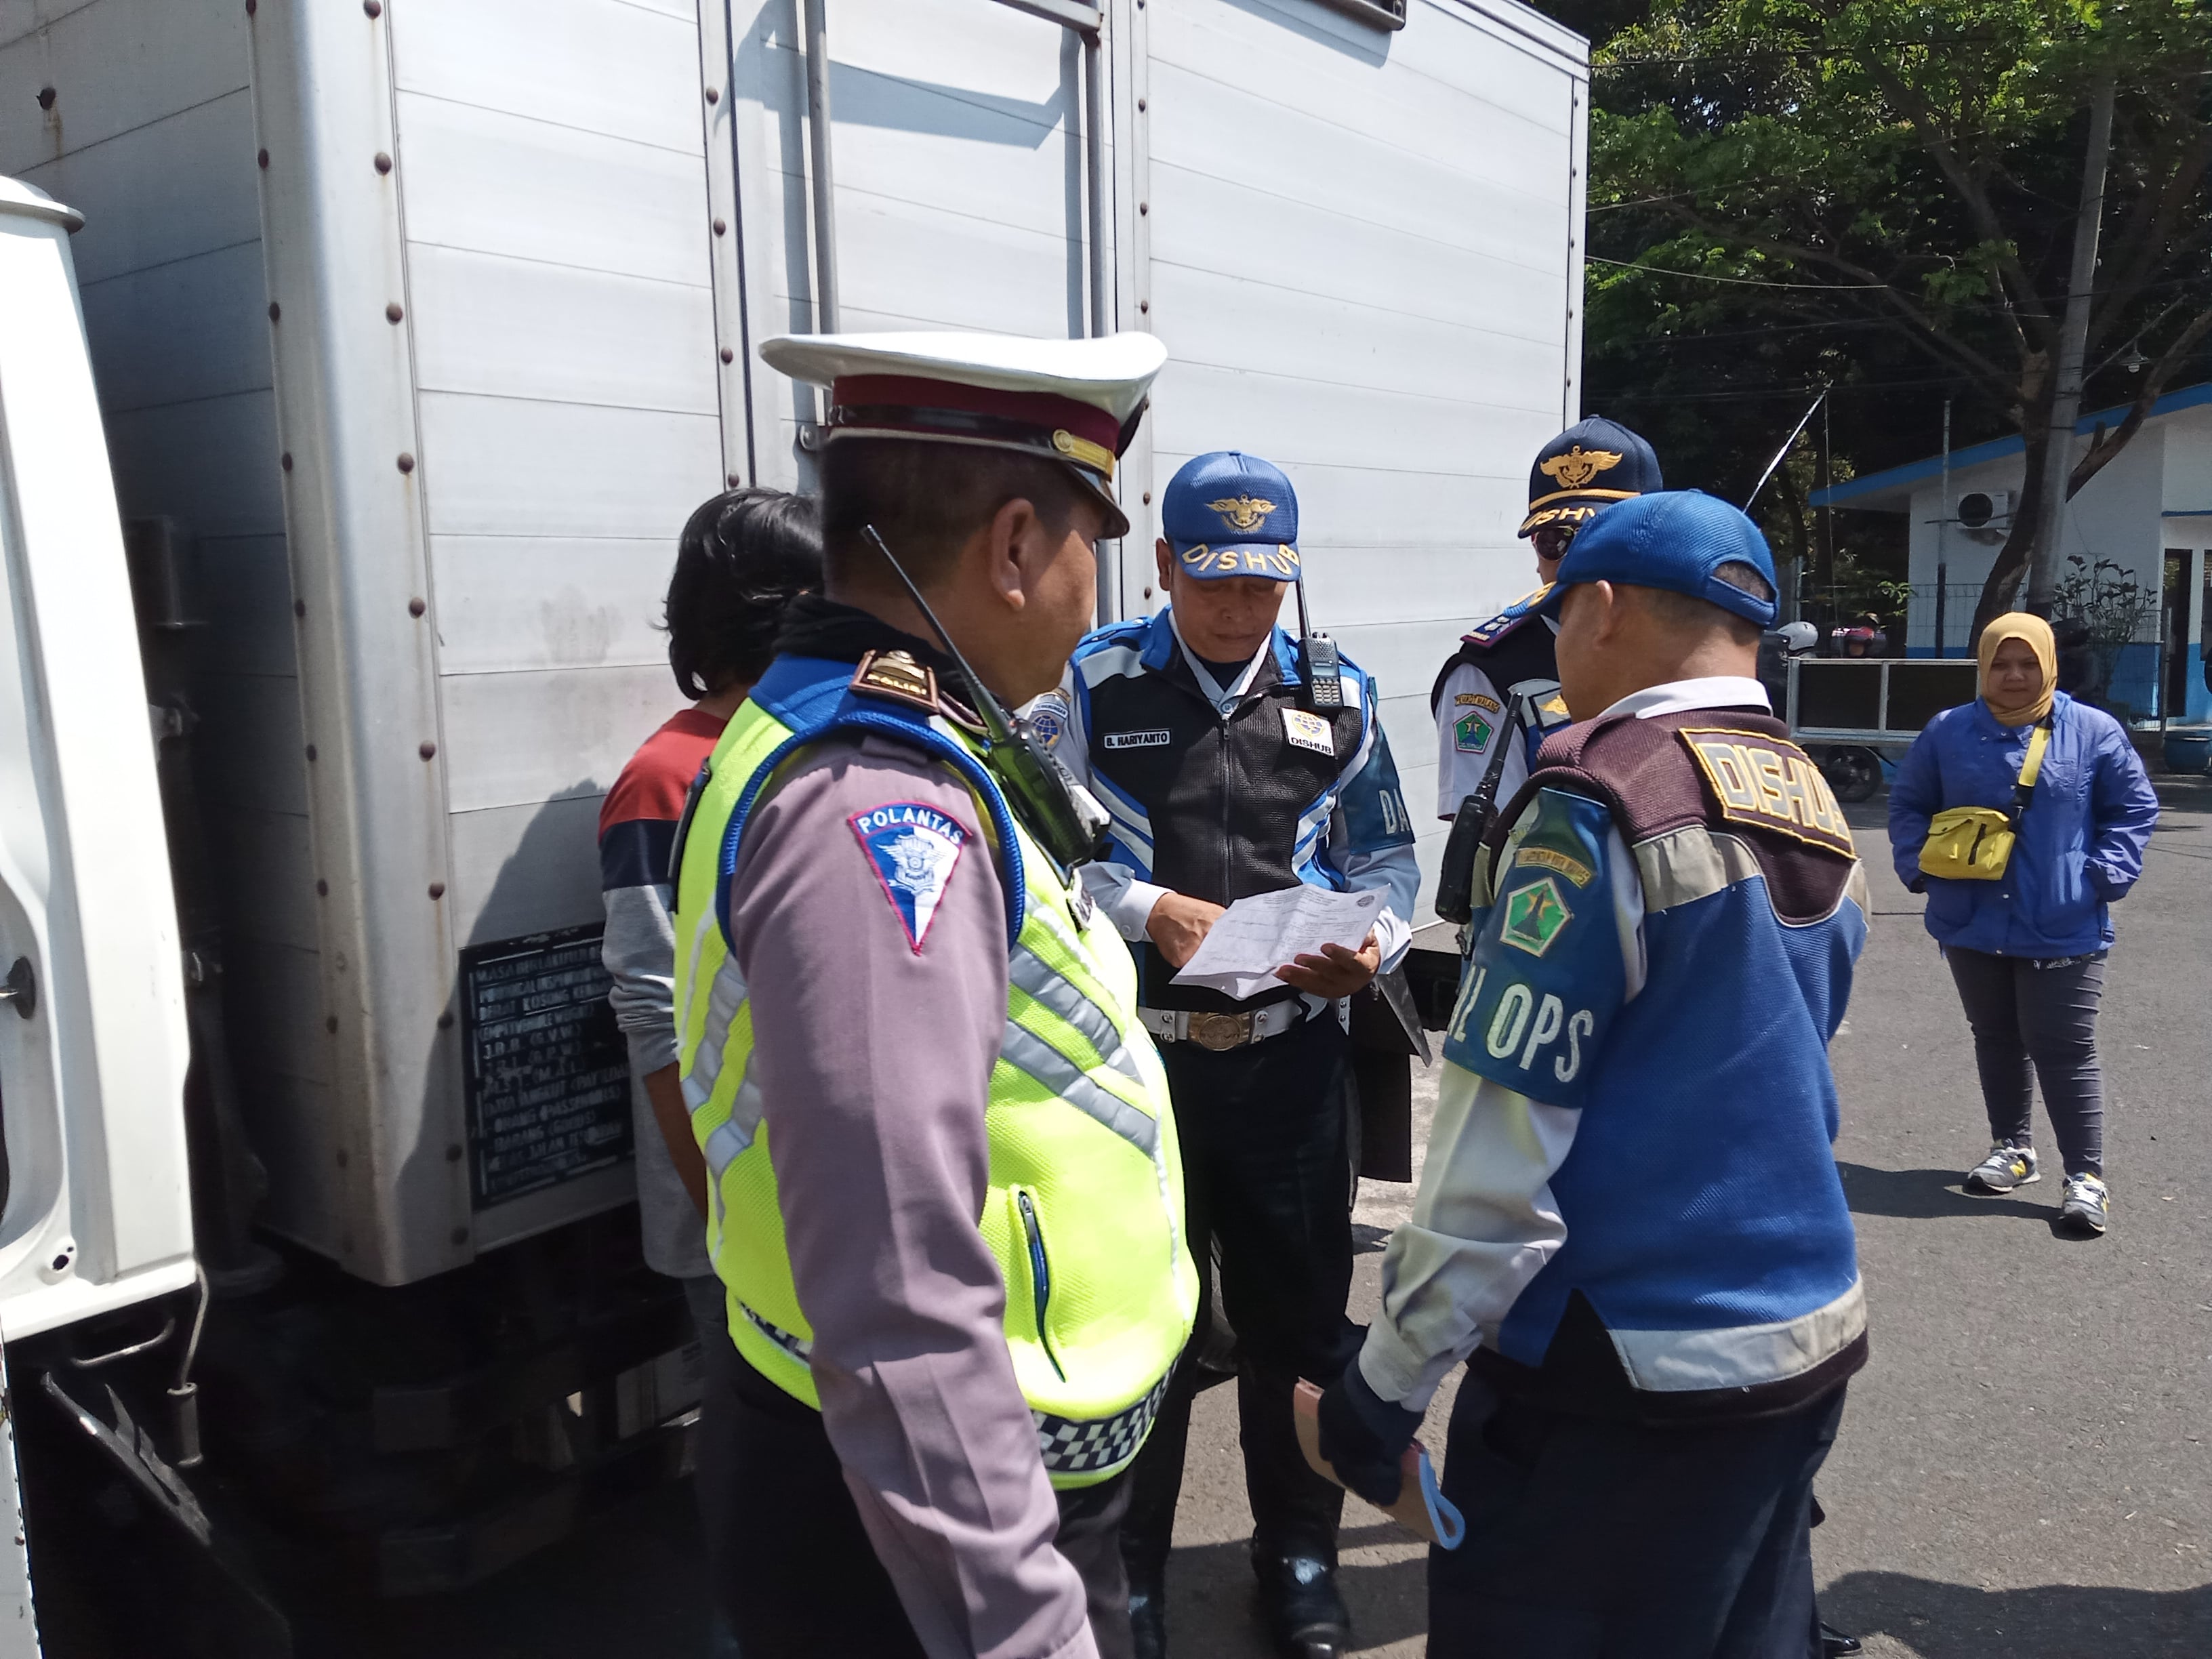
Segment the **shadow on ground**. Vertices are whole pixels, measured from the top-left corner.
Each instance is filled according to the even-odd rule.
[[[1991,1591],[1893,1573],[1857,1572],[1842,1577],[1820,1593],[1821,1612],[1832,1624],[1865,1638],[1886,1635],[1921,1659],[2163,1659],[2212,1652],[2212,1583],[2189,1590],[2160,1593],[2098,1586],[2051,1585]]]
[[[1856,1213],[1924,1219],[1975,1214],[2021,1216],[2049,1221],[2055,1206],[2038,1203],[2019,1197],[1973,1195],[1961,1190],[1962,1174],[1955,1170],[1927,1169],[1892,1170],[1840,1161],[1838,1165],[1850,1208]]]
[[[1168,1609],[1170,1651],[1216,1657],[1270,1652],[1262,1632],[1249,1565],[1249,1546],[1242,1540],[1177,1548],[1170,1563]],[[1417,1547],[1405,1559],[1377,1563],[1358,1559],[1370,1546],[1411,1544],[1406,1530],[1388,1522],[1369,1526],[1346,1525],[1340,1534],[1340,1584],[1353,1618],[1356,1648],[1362,1651],[1419,1637],[1426,1631],[1426,1551]]]

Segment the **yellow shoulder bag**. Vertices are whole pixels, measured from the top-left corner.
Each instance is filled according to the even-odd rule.
[[[2051,723],[2046,720],[2033,727],[2009,808],[1966,807],[1947,809],[1935,815],[1918,858],[1918,868],[1925,874],[1954,880],[1996,880],[2003,876],[2014,845],[2018,827],[2038,777],[2049,741]]]

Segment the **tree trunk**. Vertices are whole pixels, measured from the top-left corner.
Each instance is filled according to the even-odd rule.
[[[1980,632],[1994,617],[2015,609],[2021,582],[2027,569],[2031,549],[2036,541],[2044,505],[2043,485],[2047,452],[2032,439],[2040,423],[2025,422],[2022,481],[2016,500],[2011,530],[1984,581],[1975,611],[1966,649],[1969,656],[1976,653]]]
[[[2115,77],[2109,69],[2100,76],[2092,92],[2090,122],[2051,403],[2042,441],[2045,460],[2037,498],[2040,510],[2030,564],[2027,608],[2047,617],[2054,605],[2060,552],[2058,543],[2074,463],[2075,428],[2080,410],[2115,100]]]

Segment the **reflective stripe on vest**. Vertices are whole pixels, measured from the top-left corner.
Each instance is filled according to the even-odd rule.
[[[1010,924],[1008,1008],[986,1107],[990,1182],[978,1224],[1006,1282],[1006,1336],[1054,1486],[1091,1485],[1125,1468],[1147,1434],[1195,1313],[1196,1275],[1179,1236],[1182,1181],[1164,1071],[1137,1015],[1134,962],[1102,915],[1080,923],[1049,861],[1023,830],[964,735],[946,722],[854,698],[844,691],[851,665],[781,659],[732,720],[713,759],[678,876],[676,1006],[683,1092],[709,1174],[708,1248],[728,1293],[732,1341],[755,1369],[796,1397],[819,1406],[810,1369],[813,1338],[793,1286],[769,1144],[770,1106],[750,1073],[755,1036],[746,980],[728,947],[728,894],[747,822],[800,751],[833,734],[884,733],[947,763],[975,797],[1007,899]]]

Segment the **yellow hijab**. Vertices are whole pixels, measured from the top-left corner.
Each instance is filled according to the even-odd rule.
[[[1980,694],[1998,724],[2010,727],[2030,726],[2043,720],[2051,714],[2056,686],[2056,647],[2052,629],[2044,618],[2025,612],[2008,612],[1994,617],[1984,629],[1978,644]],[[1991,667],[1999,646],[2015,638],[2029,645],[2043,673],[2040,692],[2033,700],[2017,705],[2000,704],[1991,689]]]

